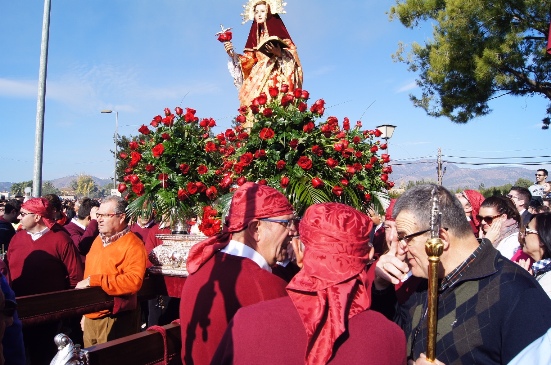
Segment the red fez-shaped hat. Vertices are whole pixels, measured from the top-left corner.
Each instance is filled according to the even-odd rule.
[[[285,196],[275,189],[271,187],[250,182],[247,182],[237,189],[234,193],[227,218],[222,232],[199,243],[193,246],[190,251],[187,262],[187,269],[190,274],[194,273],[202,265],[215,254],[215,252],[225,247],[229,242],[232,233],[241,231],[246,228],[253,219],[265,218],[293,214],[293,208]]]
[[[336,203],[314,204],[306,210],[299,227],[300,237],[305,247],[302,270],[288,283],[287,290],[300,316],[307,333],[308,341],[306,357],[306,364],[325,364],[331,358],[334,343],[341,334],[345,332],[348,319],[370,307],[371,298],[370,294],[374,271],[368,267],[370,260],[369,234],[372,228],[372,221],[368,216],[347,205]]]
[[[50,204],[48,200],[44,198],[31,198],[22,204],[21,209],[25,209],[31,213],[36,214],[41,216],[45,225],[50,229],[56,222],[50,218],[51,212],[50,208]]]

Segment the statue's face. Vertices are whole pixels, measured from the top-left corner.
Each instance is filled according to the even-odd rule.
[[[268,13],[267,5],[263,4],[259,4],[255,6],[254,14],[254,18],[257,23],[264,23],[266,20]]]

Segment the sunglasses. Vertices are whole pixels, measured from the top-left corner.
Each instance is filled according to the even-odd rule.
[[[501,216],[503,214],[497,214],[499,215],[491,216],[484,216],[476,215],[477,220],[478,220],[481,222],[485,222],[489,225],[491,225],[494,219],[495,219]]]

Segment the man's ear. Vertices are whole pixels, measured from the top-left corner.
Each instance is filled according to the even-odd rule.
[[[445,252],[448,249],[449,245],[450,234],[449,234],[448,230],[444,228],[440,228],[440,235],[439,235],[442,240],[444,244],[444,246],[443,248]]]
[[[246,234],[251,237],[256,241],[258,241],[259,237],[259,231],[260,223],[258,220],[254,219],[248,223],[246,230]]]

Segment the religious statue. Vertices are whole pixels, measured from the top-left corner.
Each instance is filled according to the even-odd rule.
[[[243,19],[243,24],[249,20],[253,21],[243,54],[236,54],[233,47],[230,29],[223,29],[217,35],[219,40],[224,43],[225,50],[230,57],[229,68],[234,79],[234,83],[238,89],[240,105],[249,106],[254,98],[263,92],[270,98],[269,87],[280,87],[285,84],[291,92],[296,88],[302,88],[303,76],[302,69],[297,50],[279,14],[284,12],[284,3],[280,0],[251,0],[244,6]]]

